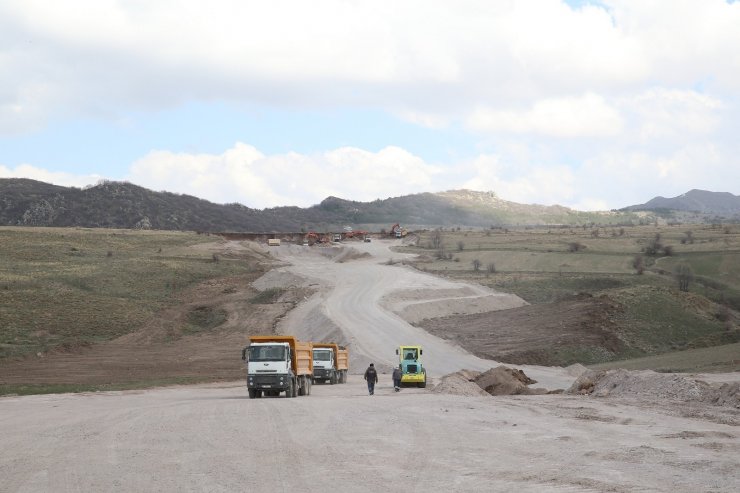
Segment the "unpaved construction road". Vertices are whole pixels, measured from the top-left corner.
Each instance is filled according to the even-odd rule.
[[[352,374],[347,385],[315,385],[311,396],[294,399],[272,398],[249,400],[242,382],[135,391],[0,398],[0,491],[202,491],[305,492],[552,491],[594,492],[607,491],[737,491],[740,484],[740,417],[737,410],[704,404],[561,395],[474,397],[437,393],[431,388],[393,392],[386,374],[374,396],[369,396],[361,376]],[[282,321],[279,329],[309,339],[329,338],[351,344],[354,372],[361,372],[368,360],[388,369],[395,361],[394,347],[400,343],[421,344],[430,374],[436,377],[463,368],[483,371],[496,363],[477,358],[406,323],[419,317],[500,309],[522,304],[519,298],[428,276],[405,267],[379,264],[392,256],[384,242],[357,245],[372,257],[346,256],[331,249],[281,247],[274,255],[289,264],[259,280],[263,287],[297,284],[312,287],[316,292]],[[526,373],[547,388],[566,388],[575,378],[560,368],[524,367]]]

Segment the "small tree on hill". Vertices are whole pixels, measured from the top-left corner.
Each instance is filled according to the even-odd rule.
[[[568,250],[571,252],[577,252],[582,250],[586,248],[585,245],[582,244],[578,242],[570,242],[568,245]]]
[[[656,256],[663,248],[661,241],[661,237],[660,233],[656,233],[655,237],[648,244],[645,249],[645,253],[650,256]]]
[[[685,263],[681,263],[676,266],[674,273],[679,283],[679,288],[681,291],[688,292],[690,283],[693,279],[693,272],[689,264]]]
[[[638,254],[639,255],[635,255],[634,260],[633,258],[632,266],[636,271],[638,275],[642,275],[644,273],[645,267],[644,258],[642,255]]]
[[[475,259],[470,263],[472,263],[473,269],[476,273],[477,272],[480,270],[481,265],[481,261],[479,259]]]
[[[431,245],[432,249],[436,249],[437,250],[441,248],[442,244],[442,235],[440,230],[436,230],[432,232],[430,240]]]

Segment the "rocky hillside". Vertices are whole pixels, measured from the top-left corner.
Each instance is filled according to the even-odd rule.
[[[359,202],[330,197],[309,208],[281,207],[259,210],[246,207],[240,204],[217,204],[191,196],[164,192],[155,192],[127,182],[103,182],[88,188],[63,187],[26,179],[0,179],[0,225],[105,227],[171,230],[262,232],[308,230],[325,231],[336,230],[346,225],[376,230],[398,223],[411,227],[500,227],[532,225],[633,224],[640,220],[634,212],[582,212],[559,206],[526,205],[502,200],[493,193],[462,190],[437,193],[424,193],[367,202]]]

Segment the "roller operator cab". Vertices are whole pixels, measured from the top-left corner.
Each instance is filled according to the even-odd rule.
[[[419,346],[401,346],[395,351],[399,358],[399,362],[402,372],[401,384],[416,385],[423,388],[426,387],[426,371],[422,364],[421,359],[424,350]]]

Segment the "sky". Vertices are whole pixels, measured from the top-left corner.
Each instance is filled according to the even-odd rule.
[[[124,180],[154,190],[188,194],[218,203],[239,203],[256,208],[315,205],[328,196],[361,201],[456,189],[492,191],[504,199],[527,204],[562,205],[581,210],[607,210],[645,202],[656,196],[673,197],[695,188],[740,195],[740,2],[721,0],[625,0],[585,1],[541,0],[289,0],[254,1],[248,0],[64,0],[0,0],[0,178],[24,177],[65,186],[85,187],[106,180]]]

